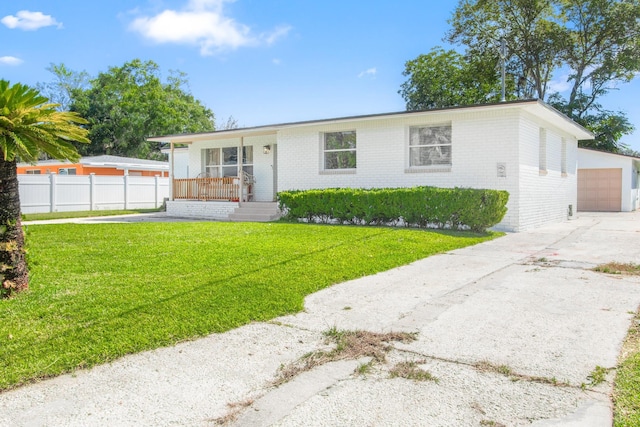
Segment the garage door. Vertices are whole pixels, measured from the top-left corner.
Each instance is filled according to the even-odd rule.
[[[578,192],[577,211],[606,211],[617,212],[621,211],[622,183],[622,169],[578,169]]]

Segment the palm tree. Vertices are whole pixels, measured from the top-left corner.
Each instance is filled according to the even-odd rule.
[[[40,95],[38,91],[22,84],[11,85],[8,81],[0,80],[0,298],[9,297],[15,292],[28,289],[28,269],[25,258],[23,230],[21,224],[21,215],[17,174],[17,159],[28,162],[36,162],[42,152],[54,158],[78,161],[79,155],[71,142],[89,142],[86,137],[87,131],[79,126],[87,122],[75,113],[56,111],[57,104],[48,103],[48,99]]]

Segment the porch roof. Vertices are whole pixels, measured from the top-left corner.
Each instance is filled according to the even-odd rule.
[[[456,112],[468,112],[476,110],[491,110],[495,111],[511,109],[519,109],[551,122],[559,128],[574,136],[579,140],[589,140],[595,138],[592,133],[562,113],[540,100],[533,99],[531,100],[520,100],[489,104],[466,106],[459,106],[435,109],[415,111],[407,111],[377,114],[353,116],[325,119],[294,122],[216,131],[210,132],[159,136],[147,138],[148,141],[157,142],[188,144],[197,141],[269,135],[275,135],[279,131],[284,129],[329,124],[376,120],[385,118],[400,117],[410,117],[432,115],[444,115]]]

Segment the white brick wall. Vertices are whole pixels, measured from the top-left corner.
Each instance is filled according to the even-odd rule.
[[[546,123],[524,114],[520,120],[520,132],[519,157],[520,161],[519,184],[521,198],[519,202],[520,216],[519,231],[530,229],[548,222],[558,222],[568,219],[568,205],[572,205],[573,214],[576,210],[577,196],[576,159],[577,141],[569,135],[563,134]],[[545,129],[546,141],[546,172],[541,171],[539,167],[540,145],[540,128]],[[561,171],[562,151],[562,137],[566,141],[567,173],[563,176]]]
[[[167,201],[166,208],[167,216],[172,217],[223,220],[227,220],[230,213],[233,213],[235,209],[240,205],[236,202],[202,201],[189,201],[182,200],[178,201]]]
[[[422,185],[444,187],[492,188],[506,190],[511,194],[508,213],[499,228],[513,230],[518,229],[517,184],[518,173],[517,160],[518,117],[516,113],[481,112],[475,113],[453,112],[446,114],[435,114],[419,117],[400,116],[345,124],[327,124],[280,131],[278,135],[279,148],[278,165],[278,189],[283,190],[341,187],[363,188],[386,187],[408,187]],[[408,130],[410,126],[448,124],[452,124],[452,166],[448,172],[433,172],[407,173],[408,161]],[[321,132],[343,131],[356,129],[357,135],[357,169],[354,174],[322,174]],[[506,163],[506,177],[498,177],[497,163]]]

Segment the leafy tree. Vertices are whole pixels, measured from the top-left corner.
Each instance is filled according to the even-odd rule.
[[[571,118],[578,123],[591,131],[596,137],[592,140],[587,140],[579,141],[580,147],[591,148],[616,153],[624,151],[627,147],[619,141],[622,137],[633,132],[634,128],[624,113],[605,110],[599,103],[593,103],[587,112],[577,114],[575,110],[570,110],[570,104],[565,101],[560,95],[556,93],[550,96],[548,103]]]
[[[452,27],[447,36],[448,41],[466,46],[471,57],[493,51],[503,37],[508,47],[508,71],[517,77],[517,96],[546,99],[560,110],[595,133],[596,141],[581,143],[614,152],[624,148],[619,142],[621,137],[633,130],[624,113],[605,110],[598,100],[620,84],[632,80],[640,69],[640,0],[461,0],[450,21]],[[568,97],[548,92],[549,84],[558,70],[569,70],[567,81],[571,86]]]
[[[72,94],[73,101],[71,109],[78,112],[89,121],[88,127],[91,144],[85,147],[80,147],[80,152],[84,155],[110,154],[141,158],[162,158],[159,148],[145,140],[154,135],[213,131],[214,127],[214,114],[190,94],[185,74],[180,72],[172,72],[166,82],[162,83],[158,65],[152,61],[141,62],[138,58],[119,67],[113,67],[90,82],[90,88],[86,90],[74,90]]]
[[[558,16],[551,0],[461,0],[450,21],[452,27],[445,38],[450,42],[466,45],[470,57],[483,56],[488,52],[496,52],[502,39],[506,40],[507,52],[507,68],[510,75],[517,76],[517,89],[519,97],[544,99],[554,70],[561,64],[561,56],[566,40],[566,30],[557,22]]]
[[[435,47],[427,54],[420,55],[415,59],[406,62],[403,75],[408,77],[407,81],[401,85],[400,93],[405,100],[407,110],[421,110],[451,106],[475,104],[500,101],[501,95],[501,81],[496,69],[497,57],[486,56],[470,61],[462,55],[453,50],[446,51],[440,47]]]
[[[72,142],[89,142],[86,138],[87,131],[79,126],[87,122],[75,113],[57,111],[57,104],[48,103],[48,99],[40,95],[38,91],[21,84],[10,85],[8,81],[0,80],[0,297],[7,297],[28,287],[28,269],[25,258],[24,245],[24,236],[21,224],[21,217],[17,171],[17,158],[30,162],[35,162],[41,152],[58,159],[78,160],[79,156]]]
[[[52,73],[55,77],[54,82],[36,84],[36,88],[41,94],[49,99],[53,103],[59,104],[58,110],[62,111],[68,111],[72,103],[74,91],[87,89],[89,87],[90,75],[85,71],[78,72],[68,69],[64,63],[56,64],[52,63],[46,70]]]

